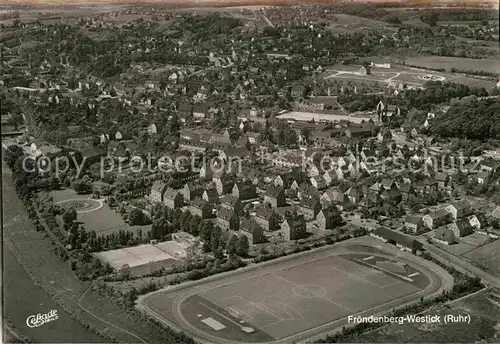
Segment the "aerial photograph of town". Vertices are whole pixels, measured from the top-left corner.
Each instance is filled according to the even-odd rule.
[[[312,1],[290,0],[168,0],[120,1],[4,0],[0,2],[1,211],[2,251],[0,284],[2,343],[274,344],[287,343],[500,343],[500,62],[498,1],[485,0]]]

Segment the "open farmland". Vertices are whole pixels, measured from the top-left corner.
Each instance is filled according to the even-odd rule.
[[[124,222],[120,214],[111,208],[101,200],[92,199],[89,195],[79,195],[72,190],[61,190],[50,192],[53,198],[55,203],[63,207],[65,203],[69,203],[72,205],[80,205],[78,200],[82,200],[83,202],[96,204],[90,207],[81,210],[77,209],[78,216],[78,221],[84,224],[84,227],[88,230],[94,230],[97,235],[106,235],[119,232],[121,230],[129,231],[134,233],[138,230],[142,230],[144,234],[151,229],[151,225],[143,226],[131,226]]]
[[[464,255],[465,258],[472,260],[475,265],[478,265],[488,271],[495,276],[500,277],[500,239],[495,241],[481,246],[476,249],[469,252]]]
[[[441,56],[421,56],[417,57],[408,57],[404,59],[407,64],[430,68],[445,68],[448,72],[452,68],[463,70],[470,70],[483,71],[493,73],[498,73],[500,69],[500,64],[498,60],[488,59],[477,59],[453,57]]]
[[[360,17],[346,14],[335,14],[328,27],[335,32],[348,33],[355,31],[360,31],[360,32],[372,29],[378,29],[382,26],[385,26],[387,30],[394,31],[396,30],[383,22],[367,18]]]
[[[232,343],[237,342],[266,342],[307,340],[347,324],[346,317],[352,314],[377,314],[416,300],[423,296],[436,293],[452,284],[448,281],[444,282],[433,270],[437,269],[442,277],[448,274],[433,265],[429,270],[429,264],[406,255],[396,258],[385,251],[376,254],[365,252],[362,246],[346,245],[288,258],[231,274],[152,293],[141,298],[139,307],[158,320],[188,332],[202,342]]]
[[[424,323],[414,323],[392,324],[356,337],[346,338],[346,342],[366,343],[389,342],[416,342],[423,343],[427,342],[438,343],[467,343],[484,342],[493,343],[497,342],[500,337],[500,303],[495,304],[493,297],[499,292],[491,291],[482,291],[469,297],[454,301],[445,306],[428,311],[424,314],[444,316],[448,314],[455,315],[460,315],[469,314],[471,319],[470,324],[458,323],[450,323],[446,324],[443,322],[434,324]]]

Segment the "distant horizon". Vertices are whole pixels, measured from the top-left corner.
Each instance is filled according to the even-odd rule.
[[[364,3],[369,4],[390,5],[394,4],[403,7],[407,6],[412,7],[438,7],[461,8],[485,8],[498,9],[498,1],[492,0],[463,0],[459,1],[447,0],[314,0],[310,1],[304,0],[135,0],[73,0],[70,2],[63,0],[3,0],[0,7],[7,7],[13,5],[23,5],[44,6],[59,5],[57,6],[88,5],[141,5],[154,4],[177,5],[183,7],[188,7],[192,6],[199,7],[223,7],[256,6],[260,5],[264,6],[283,5],[314,4],[360,4]]]

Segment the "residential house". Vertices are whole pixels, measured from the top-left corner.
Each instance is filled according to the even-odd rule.
[[[316,189],[321,191],[322,190],[326,189],[328,187],[326,182],[324,178],[320,176],[318,176],[310,178],[311,185],[315,187]]]
[[[255,222],[266,231],[276,231],[279,227],[279,215],[271,208],[266,205],[263,205],[258,208],[255,214],[254,218]]]
[[[208,113],[208,109],[206,106],[202,105],[195,105],[193,108],[193,117],[197,119],[203,119],[207,117]]]
[[[253,199],[257,197],[257,193],[256,186],[250,182],[242,182],[238,183],[235,183],[232,190],[232,195],[236,197],[241,200],[246,200]]]
[[[359,203],[364,196],[360,186],[352,186],[347,190],[345,194],[351,203],[355,204]]]
[[[453,218],[449,211],[446,209],[442,209],[435,211],[427,214],[422,217],[423,222],[427,228],[432,229],[434,229],[450,222]]]
[[[375,182],[374,184],[369,187],[366,193],[367,202],[368,202],[373,205],[375,205],[381,203],[382,201],[381,195],[384,190],[385,192],[385,190],[380,182]]]
[[[318,214],[321,209],[321,206],[320,201],[314,198],[308,198],[306,197],[301,199],[300,204],[299,202],[298,210],[300,214],[304,215],[305,219],[307,220],[311,220],[315,219],[317,214]]]
[[[204,192],[203,187],[201,184],[192,182],[187,182],[181,192],[183,196],[186,201],[189,201],[193,200],[198,197],[201,197],[203,193]]]
[[[244,179],[252,184],[258,186],[262,179],[262,173],[259,169],[253,168],[249,169],[251,170],[246,171]]]
[[[453,230],[446,226],[436,229],[436,230],[432,239],[436,242],[443,245],[449,245],[453,244],[457,242],[457,240],[454,234]]]
[[[454,202],[451,203],[447,206],[444,208],[449,212],[450,212],[455,220],[471,214],[471,208],[470,203],[466,200],[462,200]]]
[[[286,198],[284,190],[282,187],[270,186],[266,191],[264,195],[264,203],[268,203],[269,204],[274,208],[281,207],[286,205]]]
[[[216,189],[219,195],[227,194],[228,193],[232,192],[232,191],[234,184],[234,178],[230,175],[223,173],[221,176],[220,174],[216,175],[214,173],[213,182],[215,183]]]
[[[401,198],[403,202],[407,202],[410,197],[410,195],[414,195],[415,193],[411,184],[411,182],[408,182],[400,184],[399,188],[399,192],[401,192]]]
[[[335,228],[338,224],[338,218],[339,214],[334,211],[333,209],[329,208],[323,208],[316,216],[316,222],[319,228],[324,230],[331,229]]]
[[[196,198],[191,204],[189,208],[190,213],[194,216],[198,216],[202,219],[206,219],[211,217],[212,215],[212,209],[209,203],[206,201],[200,198]]]
[[[245,218],[241,222],[239,231],[241,235],[245,235],[249,240],[250,245],[253,245],[263,243],[266,241],[265,237],[263,233],[263,229],[253,219]]]
[[[288,173],[284,173],[275,177],[273,181],[274,185],[274,186],[279,187],[277,186],[288,188],[294,180],[292,175]]]
[[[471,225],[468,219],[459,219],[448,225],[448,226],[453,232],[456,238],[461,238],[469,235],[473,233],[474,233],[474,229]]]
[[[219,167],[215,165],[211,165],[203,164],[203,165],[200,169],[199,175],[201,180],[204,181],[209,181],[213,179],[214,172],[216,168],[218,168]]]
[[[236,213],[232,210],[222,207],[218,210],[217,214],[217,218],[216,222],[218,226],[219,226],[224,230],[228,230],[235,231],[239,230],[239,219]]]
[[[325,191],[320,197],[320,203],[323,205],[330,203],[344,204],[345,194],[342,192],[337,188],[333,188]]]
[[[147,133],[151,135],[156,134],[157,134],[157,128],[155,124],[153,123],[147,127]]]
[[[300,215],[292,214],[286,214],[284,220],[281,225],[281,230],[286,241],[293,240],[297,240],[305,237],[307,232],[306,231],[306,222],[304,216]]]
[[[155,181],[151,188],[151,190],[150,197],[153,202],[158,202],[162,203],[164,199],[163,197],[165,192],[167,189],[167,185],[163,183],[160,181]]]
[[[404,223],[404,227],[411,231],[414,234],[421,234],[424,230],[424,224],[422,218],[422,216],[414,215],[411,215],[407,216]]]
[[[384,201],[388,203],[395,204],[399,204],[402,200],[402,193],[396,188],[392,188],[394,189],[385,190],[380,194],[380,198]]]
[[[232,210],[237,213],[239,213],[242,209],[242,205],[240,199],[230,194],[223,196],[220,201],[221,203],[221,207],[223,207]]]
[[[214,188],[205,189],[202,195],[202,199],[209,203],[210,204],[214,204],[218,202],[219,198],[219,196],[216,189]]]
[[[481,230],[482,229],[488,225],[486,218],[481,214],[477,215],[472,215],[468,216],[467,220],[468,220],[470,225],[477,230]]]
[[[436,191],[438,186],[438,183],[434,177],[428,177],[423,180],[424,191],[428,193]]]
[[[323,174],[323,178],[328,186],[330,186],[331,185],[333,181],[337,179],[337,174],[336,170],[330,170],[332,171],[327,171]]]
[[[435,178],[436,181],[439,189],[444,189],[448,188],[450,180],[450,178],[447,173],[439,172],[441,173],[436,173]]]
[[[175,190],[171,188],[167,188],[167,189],[164,194],[163,199],[164,197],[163,203],[170,209],[176,209],[181,207],[183,203],[183,197],[181,193],[177,190]]]
[[[361,157],[364,162],[368,162],[373,161],[376,159],[376,152],[372,150],[366,149],[364,149],[360,154]]]

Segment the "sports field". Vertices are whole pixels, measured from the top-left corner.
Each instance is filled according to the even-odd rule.
[[[467,76],[461,73],[442,72],[413,68],[407,66],[395,65],[388,69],[380,68],[372,68],[370,75],[363,75],[359,73],[360,66],[346,65],[335,65],[325,69],[327,70],[322,75],[324,80],[349,82],[353,85],[369,85],[373,83],[377,83],[390,86],[398,86],[400,83],[405,84],[409,87],[421,87],[428,81],[454,82],[476,87],[484,87],[489,89],[495,85],[496,81],[477,77]],[[430,67],[432,65],[422,64],[422,67]]]
[[[436,291],[442,287],[441,279],[427,268],[406,262],[403,258],[395,259],[389,255],[366,252],[360,247],[356,249],[337,248],[316,252],[266,266],[252,271],[189,286],[169,291],[161,291],[148,295],[140,300],[141,307],[153,317],[190,333],[202,341],[222,343],[239,342],[254,343],[303,340],[344,325],[347,315],[367,313],[372,314],[393,308],[405,302]]]
[[[119,249],[95,253],[95,256],[111,265],[114,269],[119,269],[126,265],[130,267],[132,275],[140,275],[158,270],[163,267],[167,267],[173,265],[179,260],[185,257],[185,249],[178,243],[174,241],[169,241],[156,244],[147,244]]]

